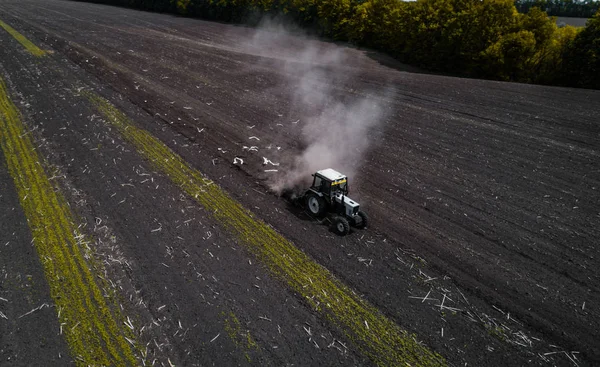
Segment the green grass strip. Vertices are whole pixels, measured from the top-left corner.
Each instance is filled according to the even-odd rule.
[[[30,41],[24,36],[13,28],[1,20],[0,21],[0,26],[16,39],[23,47],[33,55],[37,57],[42,57],[46,55],[46,51],[42,50]]]
[[[117,366],[138,365],[125,336],[132,336],[118,320],[123,320],[118,309],[110,308],[85,259],[79,246],[85,239],[77,231],[67,203],[56,187],[51,184],[43,168],[44,162],[37,153],[31,136],[21,120],[19,111],[10,99],[4,81],[0,77],[0,145],[5,157],[9,172],[13,180],[33,237],[35,247],[44,269],[45,276],[49,285],[51,297],[55,303],[61,327],[60,331],[65,337],[77,365],[84,366],[96,365]]]
[[[306,299],[310,306],[315,309],[346,334],[347,338],[365,355],[378,365],[399,366],[443,366],[447,364],[443,357],[418,343],[414,334],[408,333],[337,279],[326,269],[318,264],[263,221],[255,218],[251,212],[244,208],[219,187],[200,173],[148,132],[138,127],[107,100],[93,93],[85,93],[88,98],[127,141],[134,145],[137,151],[167,176],[186,193],[193,198],[219,221],[223,227],[236,236],[239,242],[244,245],[262,261],[274,275],[285,281],[289,287]]]
[[[250,355],[250,351],[255,350],[259,351],[260,349],[258,345],[248,330],[243,329],[242,325],[236,315],[232,311],[227,314],[224,311],[221,315],[224,319],[225,330],[230,338],[237,347],[244,351],[245,358],[248,362],[252,362]]]

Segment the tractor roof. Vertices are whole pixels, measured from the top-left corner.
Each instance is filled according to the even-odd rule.
[[[330,168],[322,170],[316,172],[318,174],[329,180],[334,181],[345,179],[346,179],[346,176]]]

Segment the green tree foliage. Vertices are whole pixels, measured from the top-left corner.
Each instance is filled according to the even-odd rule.
[[[563,68],[563,52],[567,46],[575,39],[580,29],[571,26],[567,26],[562,28],[557,28],[551,39],[536,57],[532,66],[531,74],[533,77],[532,81],[544,84],[558,84],[561,78],[565,79],[561,76]],[[599,84],[596,88],[600,88]]]
[[[520,12],[525,13],[529,11],[532,7],[537,7],[545,11],[550,15],[555,16],[578,17],[588,18],[593,16],[593,14],[597,12],[600,7],[598,0],[516,0],[515,5]]]
[[[187,12],[187,8],[189,5],[191,1],[192,0],[176,0],[176,5],[177,11],[181,14],[186,14]]]
[[[410,12],[406,14],[409,18],[405,21],[409,26],[409,30],[406,35],[406,43],[404,51],[404,59],[410,62],[428,66],[437,70],[448,71],[460,70],[467,74],[477,74],[479,64],[484,51],[499,40],[501,36],[518,29],[518,15],[511,0],[480,1],[458,0],[424,0],[415,3]]]
[[[483,52],[483,61],[482,68],[489,76],[506,80],[527,80],[528,76],[528,65],[536,50],[536,43],[535,36],[531,31],[521,30],[517,32],[504,34],[492,45]]]
[[[398,56],[402,53],[410,25],[405,22],[410,18],[406,14],[412,8],[409,4],[395,0],[368,0],[356,5],[352,18],[349,20],[348,33],[348,39],[359,44],[367,45],[374,48],[385,50],[394,55]]]
[[[539,8],[528,6],[525,14],[517,12],[514,0],[420,0],[409,2],[394,0],[94,0],[153,10],[176,12],[183,15],[233,22],[253,22],[265,15],[278,15],[333,39],[352,42],[358,45],[381,50],[403,61],[428,69],[476,77],[484,77],[503,80],[553,84],[558,83],[600,88],[597,75],[598,67],[599,28],[597,15],[580,34],[573,27],[557,28],[555,19]],[[558,2],[522,1],[516,3],[545,5]]]
[[[564,49],[563,57],[561,81],[565,84],[577,87],[595,88],[600,90],[600,10],[594,17],[589,20],[585,28],[577,34],[573,41],[568,43]]]

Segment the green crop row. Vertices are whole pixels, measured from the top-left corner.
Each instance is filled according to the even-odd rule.
[[[138,126],[107,100],[91,92],[83,93],[106,119],[130,144],[158,170],[170,178],[172,182],[204,208],[230,233],[237,238],[238,243],[259,259],[273,275],[286,283],[289,288],[305,299],[311,307],[344,333],[356,348],[378,365],[393,366],[446,366],[445,358],[417,342],[416,336],[405,331],[345,285],[267,224],[257,218],[213,182],[208,179],[155,137]],[[239,327],[234,319],[230,318],[227,322],[228,333],[238,335]],[[254,341],[249,336],[246,342],[247,349],[254,347]]]
[[[32,138],[22,121],[19,111],[9,97],[7,87],[0,77],[0,147],[19,196],[20,203],[31,231],[35,248],[42,265],[58,315],[60,326],[59,334],[63,334],[69,346],[76,365],[81,366],[99,365],[112,366],[138,365],[138,361],[129,343],[136,344],[134,336],[121,324],[122,316],[119,310],[106,298],[94,276],[80,246],[85,237],[79,233],[66,200],[51,182],[45,171],[46,162],[37,152]]]
[[[29,52],[33,55],[37,57],[42,57],[46,55],[46,51],[42,50],[13,28],[1,20],[0,21],[0,28],[3,28],[7,32],[25,48]]]

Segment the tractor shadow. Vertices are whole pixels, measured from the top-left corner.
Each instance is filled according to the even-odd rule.
[[[327,214],[324,218],[320,219],[313,216],[307,211],[306,206],[301,200],[295,199],[282,195],[282,199],[286,202],[286,209],[298,219],[302,221],[311,223],[311,225],[315,225],[326,226],[329,232],[339,237],[344,237],[337,234],[334,227],[333,222],[333,218],[334,214]],[[350,231],[346,236],[348,236],[361,231],[351,226]]]

